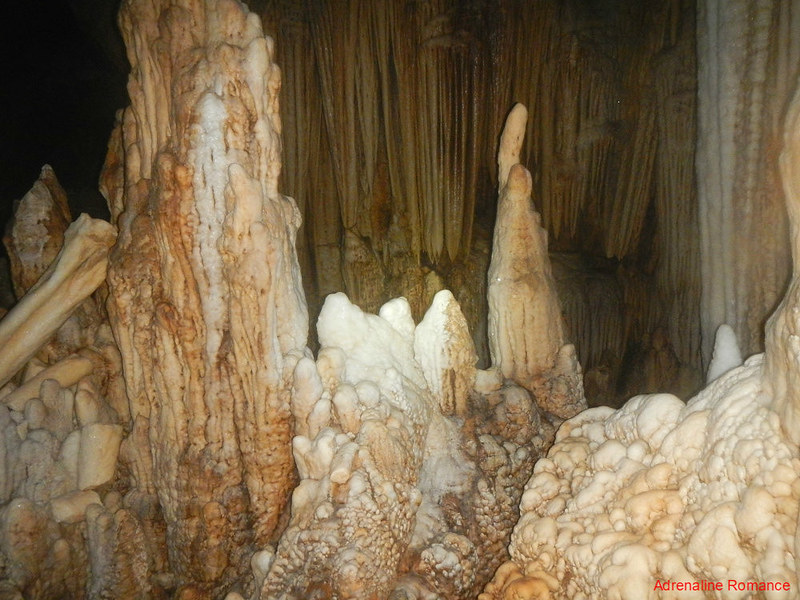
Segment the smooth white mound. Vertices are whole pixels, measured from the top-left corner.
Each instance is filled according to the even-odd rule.
[[[712,358],[709,366],[706,379],[708,383],[713,381],[731,369],[740,366],[743,362],[741,353],[735,333],[731,327],[726,324],[721,324],[717,330],[715,340]]]

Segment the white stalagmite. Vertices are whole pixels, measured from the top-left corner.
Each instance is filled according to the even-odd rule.
[[[81,427],[77,474],[78,478],[78,487],[83,490],[95,487],[106,483],[113,477],[116,466],[118,453],[123,431],[121,425],[97,423],[92,423]]]
[[[316,362],[306,356],[298,361],[295,371],[292,410],[296,425],[293,449],[300,480],[292,495],[291,520],[275,550],[269,547],[253,556],[253,574],[262,600],[285,597],[306,598],[315,596],[368,599],[435,594],[449,600],[472,600],[505,555],[522,483],[553,434],[526,390],[516,385],[485,385],[486,394],[476,391],[476,355],[459,306],[449,291],[439,291],[422,321],[415,327],[407,300],[399,297],[384,304],[377,315],[366,314],[340,293],[327,297],[317,324],[321,346]]]
[[[721,324],[717,330],[712,357],[709,366],[706,379],[707,383],[710,383],[726,372],[733,368],[740,366],[743,362],[740,350],[737,341],[735,333],[731,327],[726,324]]]
[[[467,416],[468,412],[466,401],[475,384],[477,358],[471,336],[468,330],[466,321],[452,293],[447,290],[442,290],[436,294],[430,307],[414,332],[414,342],[415,356],[423,371],[429,390],[438,400],[442,414]]]
[[[394,300],[381,311],[391,319],[364,313],[340,293],[327,297],[317,324],[321,349],[314,374],[306,360],[297,363],[295,388],[301,386],[300,374],[310,382],[302,387],[318,390],[316,381],[323,381],[324,389],[312,394],[319,397],[313,405],[300,395],[293,407],[294,416],[305,433],[294,438],[295,458],[302,480],[292,496],[292,518],[264,580],[259,597],[266,600],[283,596],[305,598],[321,592],[347,598],[387,597],[410,538],[421,493],[416,488],[428,425],[434,407],[421,370],[414,358],[413,320],[407,328],[410,313],[404,300]],[[345,391],[349,399],[347,423],[340,422],[329,400]],[[329,370],[327,356],[341,352],[342,358],[335,371]],[[314,419],[314,413],[325,415],[321,420]],[[358,428],[348,433],[350,422]]]

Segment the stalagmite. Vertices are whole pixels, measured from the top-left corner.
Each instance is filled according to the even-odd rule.
[[[620,409],[586,408],[578,349],[566,340],[585,334],[596,387],[624,388],[610,373],[641,341],[644,356],[627,358],[629,365],[655,365],[678,381],[696,357],[700,332],[694,324],[698,257],[671,222],[690,232],[697,226],[688,141],[693,137],[692,22],[684,2],[663,3],[637,36],[597,40],[592,30],[651,18],[638,6],[611,18],[583,3],[499,2],[497,15],[460,2],[259,3],[278,36],[292,23],[288,62],[302,65],[291,85],[291,174],[281,181],[282,129],[277,107],[281,76],[259,20],[238,0],[124,0],[119,23],[130,52],[129,107],[119,113],[101,180],[114,226],[82,217],[70,228],[65,196],[48,167],[22,203],[6,238],[21,302],[0,325],[0,596],[33,598],[350,599],[481,599],[657,597],[656,581],[781,581],[797,588],[800,422],[795,281],[769,328],[767,356],[741,361],[724,351],[709,369],[710,385],[686,404],[670,393],[634,396]],[[800,98],[792,108],[783,163],[786,197],[799,201]],[[497,157],[498,214],[489,265],[493,132],[512,97],[531,99],[532,124],[522,104],[509,113]],[[568,305],[576,328],[568,333],[557,296],[545,225],[561,255],[559,288],[595,295]],[[299,262],[310,269],[314,296],[346,287],[324,300],[311,346]],[[750,70],[757,80],[767,67],[761,29]],[[294,248],[302,214],[309,217],[300,261]],[[277,191],[285,184],[302,190],[301,206]],[[102,281],[114,229],[107,287],[86,298]],[[768,11],[757,0],[754,23],[763,29]],[[469,332],[489,304],[488,322]],[[762,106],[756,89],[744,108]]]
[[[357,598],[422,597],[433,594],[455,600],[473,598],[502,560],[516,513],[520,488],[534,461],[549,444],[553,429],[542,416],[526,390],[513,384],[502,387],[500,381],[486,394],[476,391],[476,356],[458,304],[449,292],[441,291],[416,327],[405,299],[390,300],[377,315],[365,314],[341,293],[327,297],[317,328],[322,347],[315,362],[306,356],[296,366],[292,409],[297,433],[292,445],[301,481],[293,493],[291,519],[276,548],[267,547],[253,558],[253,575],[263,600],[280,597],[305,598],[313,596]]]
[[[3,241],[8,254],[11,270],[11,278],[17,298],[21,299],[51,265],[64,244],[65,234],[72,220],[65,191],[61,187],[52,168],[46,164],[42,169],[39,178],[30,190],[15,207],[13,218],[7,228]],[[37,352],[36,357],[48,365],[58,362],[81,349],[94,344],[100,345],[101,328],[105,320],[105,314],[100,302],[92,295],[87,294],[50,338]],[[110,359],[117,349],[113,349],[108,353]]]
[[[46,165],[42,168],[39,178],[28,193],[21,199],[15,211],[14,217],[8,228],[4,241],[9,255],[12,279],[16,296],[20,298],[31,288],[51,264],[63,245],[64,233],[71,220],[66,194],[57,179],[52,167]]]
[[[500,194],[494,239],[493,256],[488,275],[489,321],[489,341],[493,363],[500,367],[505,376],[530,389],[533,387],[533,380],[554,366],[557,353],[564,342],[561,315],[552,279],[547,251],[547,235],[540,225],[540,220],[531,203],[531,175],[518,161],[528,113],[523,105],[516,105],[510,115],[501,137],[498,158]]]
[[[413,529],[414,515],[421,499],[417,484],[427,428],[433,406],[421,372],[414,360],[413,338],[383,318],[363,313],[340,293],[327,298],[317,327],[322,350],[316,368],[326,385],[314,404],[294,404],[295,420],[311,424],[305,435],[294,438],[295,455],[302,480],[292,495],[292,519],[277,548],[276,555],[259,595],[265,600],[286,594],[299,598],[317,594],[354,598],[387,597]],[[355,406],[361,424],[349,436],[330,408],[330,400],[344,384],[356,389]],[[323,359],[324,348],[337,348],[344,353],[344,364],[328,376]],[[401,319],[411,319],[407,307],[401,308]],[[326,417],[312,421],[313,414],[322,410]]]
[[[533,172],[533,195],[553,252],[567,252],[592,270],[588,277],[609,277],[617,288],[626,287],[625,274],[645,282],[648,292],[616,323],[597,319],[591,312],[564,310],[573,340],[578,332],[593,331],[576,349],[584,368],[606,372],[614,403],[625,399],[618,391],[637,380],[637,366],[630,363],[640,341],[657,330],[680,364],[682,375],[669,383],[671,391],[690,393],[701,385],[700,329],[697,323],[701,288],[697,198],[694,188],[695,92],[695,6],[686,0],[597,10],[582,0],[555,3],[500,0],[490,5],[449,0],[409,4],[397,1],[350,0],[324,4],[285,0],[251,3],[275,36],[280,62],[290,77],[282,93],[287,120],[285,192],[296,194],[307,224],[300,243],[311,317],[317,315],[325,294],[342,290],[360,307],[373,313],[388,297],[405,296],[418,320],[438,290],[450,289],[462,307],[483,366],[490,360],[485,341],[485,279],[495,204],[491,189],[497,185],[494,140],[511,102],[522,101],[532,112],[522,153]],[[565,309],[578,303],[585,289],[565,286]],[[792,28],[786,18],[780,39]]]
[[[438,400],[440,409],[444,415],[453,415],[468,416],[466,401],[475,384],[476,372],[475,364],[477,360],[475,349],[464,318],[453,295],[447,289],[437,293],[430,308],[416,329],[414,344],[416,358],[422,369],[429,389]],[[440,336],[446,339],[445,343],[435,343]]]
[[[518,161],[524,138],[527,110],[518,103],[510,113],[501,137],[498,158],[499,199],[492,255],[488,276],[488,321],[489,343],[493,364],[499,367],[505,377],[532,391],[540,390],[551,372],[558,371],[574,380],[559,402],[552,402],[553,411],[562,418],[572,416],[586,405],[582,390],[579,366],[572,350],[565,349],[562,317],[547,253],[547,233],[540,225],[540,218],[533,208],[531,200],[532,175]],[[541,395],[543,401],[551,395],[549,390]],[[566,357],[571,352],[572,360]]]
[[[121,455],[134,477],[132,495],[140,513],[159,505],[165,522],[170,578],[179,593],[215,596],[243,574],[254,543],[262,545],[274,538],[293,483],[290,404],[291,374],[306,345],[307,316],[294,245],[299,216],[295,203],[277,192],[280,167],[279,68],[272,62],[273,42],[263,36],[258,18],[235,0],[177,2],[167,0],[151,3],[123,2],[119,21],[132,67],[128,88],[131,102],[112,138],[102,184],[121,235],[111,258],[109,317],[120,347],[134,428],[133,443],[122,444]],[[150,451],[135,447],[146,438]]]
[[[24,410],[27,401],[33,398],[38,398],[42,383],[47,380],[57,381],[61,387],[72,387],[82,378],[90,373],[93,365],[89,359],[79,356],[73,356],[44,369],[26,381],[19,387],[10,393],[0,398],[1,401],[14,410],[20,411]]]
[[[108,326],[103,324],[103,312],[92,293],[105,278],[108,251],[116,236],[112,225],[83,216],[67,228],[64,219],[44,216],[67,214],[65,196],[41,194],[41,179],[17,210],[15,224],[5,241],[17,268],[12,276],[21,291],[34,275],[41,276],[0,326],[13,325],[12,341],[2,350],[5,360],[35,355],[0,392],[0,498],[5,505],[2,512],[4,544],[0,545],[0,563],[13,566],[3,571],[3,593],[33,598],[85,597],[91,578],[84,534],[89,506],[98,506],[117,470],[117,451],[123,432],[116,410],[106,401],[106,393],[117,388],[119,375],[113,368],[119,361],[115,348],[109,344]],[[44,168],[43,177],[53,183],[51,170]],[[36,210],[30,205],[31,197],[41,201]],[[41,263],[48,256],[55,259],[49,267]],[[117,597],[127,597],[130,587]],[[110,591],[99,586],[97,593]]]

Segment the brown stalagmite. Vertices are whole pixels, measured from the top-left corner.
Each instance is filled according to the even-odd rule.
[[[38,179],[17,205],[3,241],[8,253],[12,280],[17,298],[21,299],[51,265],[62,248],[67,230],[72,220],[66,194],[49,164],[42,168]],[[43,347],[37,349],[36,358],[47,364],[59,362],[83,347],[104,345],[98,336],[105,321],[105,313],[102,307],[102,301],[89,292]],[[93,226],[99,230],[107,226],[98,221]],[[113,237],[109,237],[106,249],[113,243]],[[109,346],[109,354],[115,354],[115,350]],[[110,342],[111,335],[106,335],[106,341]]]
[[[132,68],[128,86],[131,102],[112,138],[102,184],[121,232],[109,272],[111,322],[121,350],[136,440],[149,439],[149,454],[123,444],[122,456],[144,489],[136,489],[145,508],[154,490],[165,518],[170,569],[186,592],[219,593],[246,568],[252,543],[264,544],[272,538],[293,483],[289,397],[293,366],[306,344],[307,317],[294,244],[300,217],[294,202],[276,191],[280,168],[279,71],[272,61],[272,41],[263,36],[259,19],[233,0],[161,1],[144,3],[125,1],[119,17]]]
[[[796,444],[800,444],[800,347],[798,343],[800,332],[800,318],[797,311],[800,306],[800,89],[799,87],[787,114],[783,151],[780,158],[780,167],[791,227],[790,239],[793,262],[793,275],[789,288],[780,306],[770,319],[766,327],[764,381],[772,396],[772,407],[781,417],[781,426],[787,437]]]
[[[498,159],[500,191],[492,254],[488,277],[489,329],[489,343],[493,364],[500,368],[504,376],[529,389],[533,389],[535,381],[555,365],[557,355],[564,342],[561,313],[552,278],[547,250],[547,232],[541,228],[539,215],[535,212],[531,200],[531,174],[517,161],[524,136],[527,112],[524,106],[517,104],[511,111],[501,137]]]

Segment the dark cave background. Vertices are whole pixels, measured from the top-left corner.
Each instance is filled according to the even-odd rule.
[[[118,2],[105,0],[35,0],[5,3],[2,12],[0,42],[4,63],[0,102],[3,126],[0,148],[0,218],[5,223],[12,214],[13,204],[29,190],[44,164],[51,164],[67,193],[74,216],[84,211],[95,217],[108,218],[108,210],[97,185],[116,111],[129,103],[125,89],[128,67],[123,45],[115,24]]]

